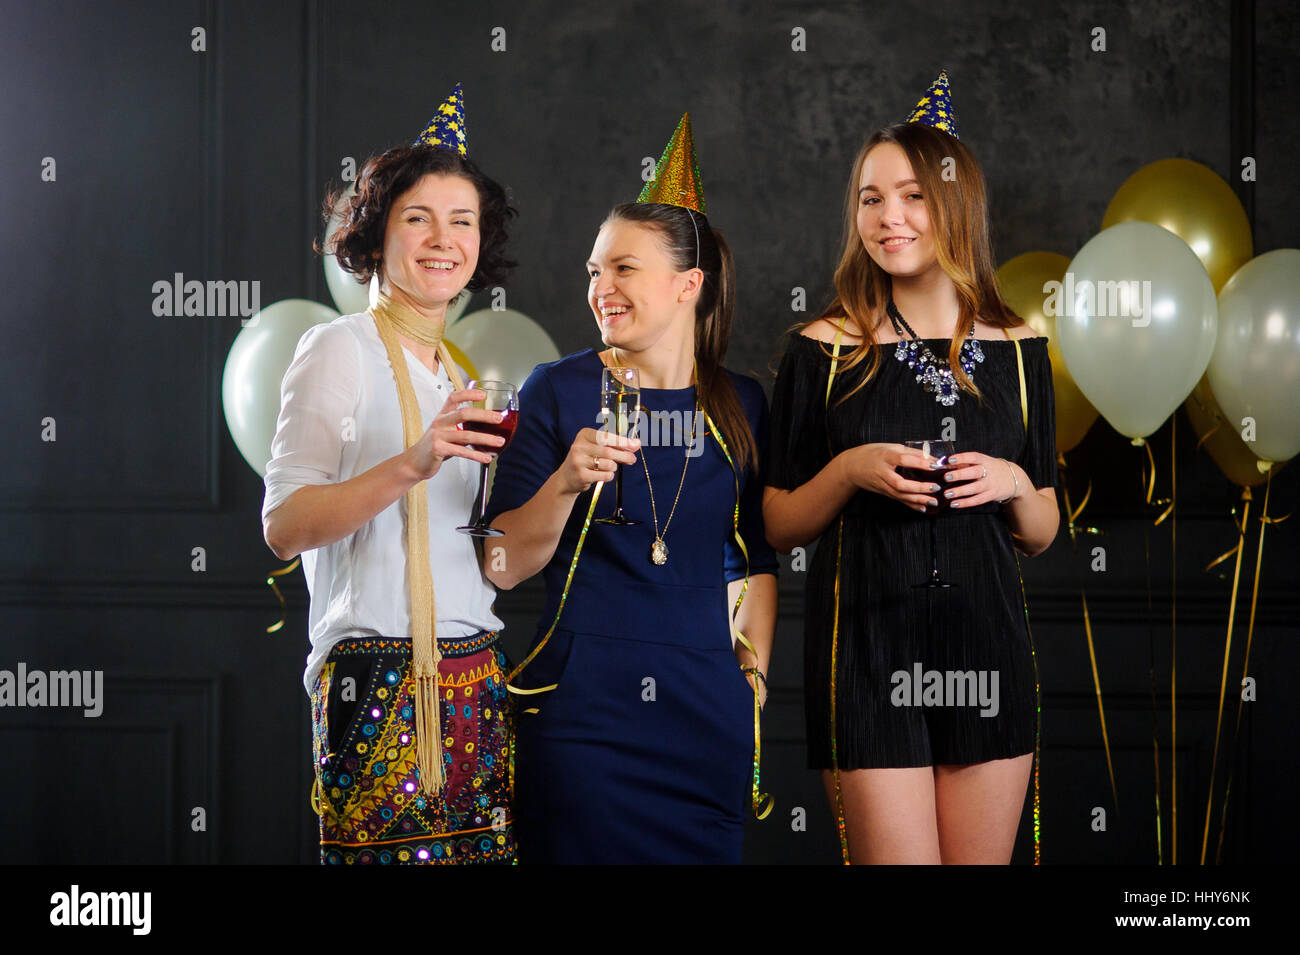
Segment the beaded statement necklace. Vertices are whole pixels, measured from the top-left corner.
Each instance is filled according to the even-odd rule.
[[[935,395],[935,401],[949,408],[960,399],[960,391],[952,370],[946,360],[941,362],[919,338],[903,317],[891,298],[887,306],[887,312],[899,338],[895,353],[896,360],[907,363],[908,368],[916,371],[915,379],[926,391]],[[973,381],[975,364],[984,362],[985,356],[979,343],[974,337],[973,322],[959,353],[959,362],[962,369]],[[904,331],[911,336],[911,342],[904,339]]]

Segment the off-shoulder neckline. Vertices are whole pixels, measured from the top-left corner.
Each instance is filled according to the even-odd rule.
[[[1033,336],[1019,339],[999,338],[986,339],[982,338],[973,339],[983,345],[998,343],[1013,344],[1017,341],[1022,343],[1035,342],[1047,343],[1046,336]],[[796,332],[792,336],[814,344],[833,346],[833,340],[823,340],[806,336]],[[951,342],[951,338],[940,338],[922,338],[917,340],[923,342]],[[890,342],[876,343],[873,347],[896,347],[899,341],[888,341]],[[856,348],[857,344],[842,342],[841,347]]]

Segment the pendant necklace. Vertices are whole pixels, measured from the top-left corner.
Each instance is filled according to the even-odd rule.
[[[679,500],[690,458],[690,454],[686,453],[681,477],[674,502],[667,520],[661,533],[658,524],[652,485],[644,452],[640,455],[645,472],[652,511],[652,518],[655,530],[655,538],[650,550],[650,559],[656,565],[662,565],[666,563],[668,558],[668,549],[664,540]],[[698,420],[699,406],[698,400],[695,407],[696,418],[691,420]]]
[[[935,395],[935,401],[949,408],[958,401],[960,397],[958,385],[948,361],[941,362],[919,338],[903,317],[891,298],[887,306],[887,312],[899,339],[895,353],[896,360],[907,363],[908,368],[916,371],[915,379],[926,391]],[[974,337],[973,322],[959,353],[959,365],[973,382],[975,364],[984,362],[985,355],[978,341]],[[904,331],[911,336],[911,341],[905,340]]]
[[[673,504],[662,531],[659,528],[653,489],[643,447],[640,457],[645,473],[652,512],[652,519],[655,530],[655,537],[650,549],[649,558],[655,565],[661,566],[668,561],[668,549],[664,540],[679,501],[691,454],[686,453],[681,477]],[[617,356],[617,349],[612,349],[611,357],[616,367],[623,367]],[[692,419],[692,426],[701,412],[698,397],[694,408],[696,417]]]

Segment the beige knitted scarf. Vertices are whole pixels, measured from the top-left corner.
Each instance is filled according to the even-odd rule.
[[[420,788],[427,794],[438,794],[444,782],[438,691],[438,667],[441,657],[435,634],[435,603],[429,551],[427,482],[422,480],[406,491],[407,517],[407,561],[413,667],[417,765]],[[415,341],[437,347],[438,357],[457,391],[465,386],[443,339],[444,320],[431,321],[382,292],[367,311],[373,318],[393,371],[401,410],[405,448],[417,443],[426,430],[397,333]]]

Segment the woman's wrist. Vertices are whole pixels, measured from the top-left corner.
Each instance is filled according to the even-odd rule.
[[[1011,473],[1014,482],[1011,494],[1006,498],[997,502],[1000,504],[1006,504],[1010,503],[1021,496],[1021,483],[1015,464],[1008,459],[1001,459]]]

